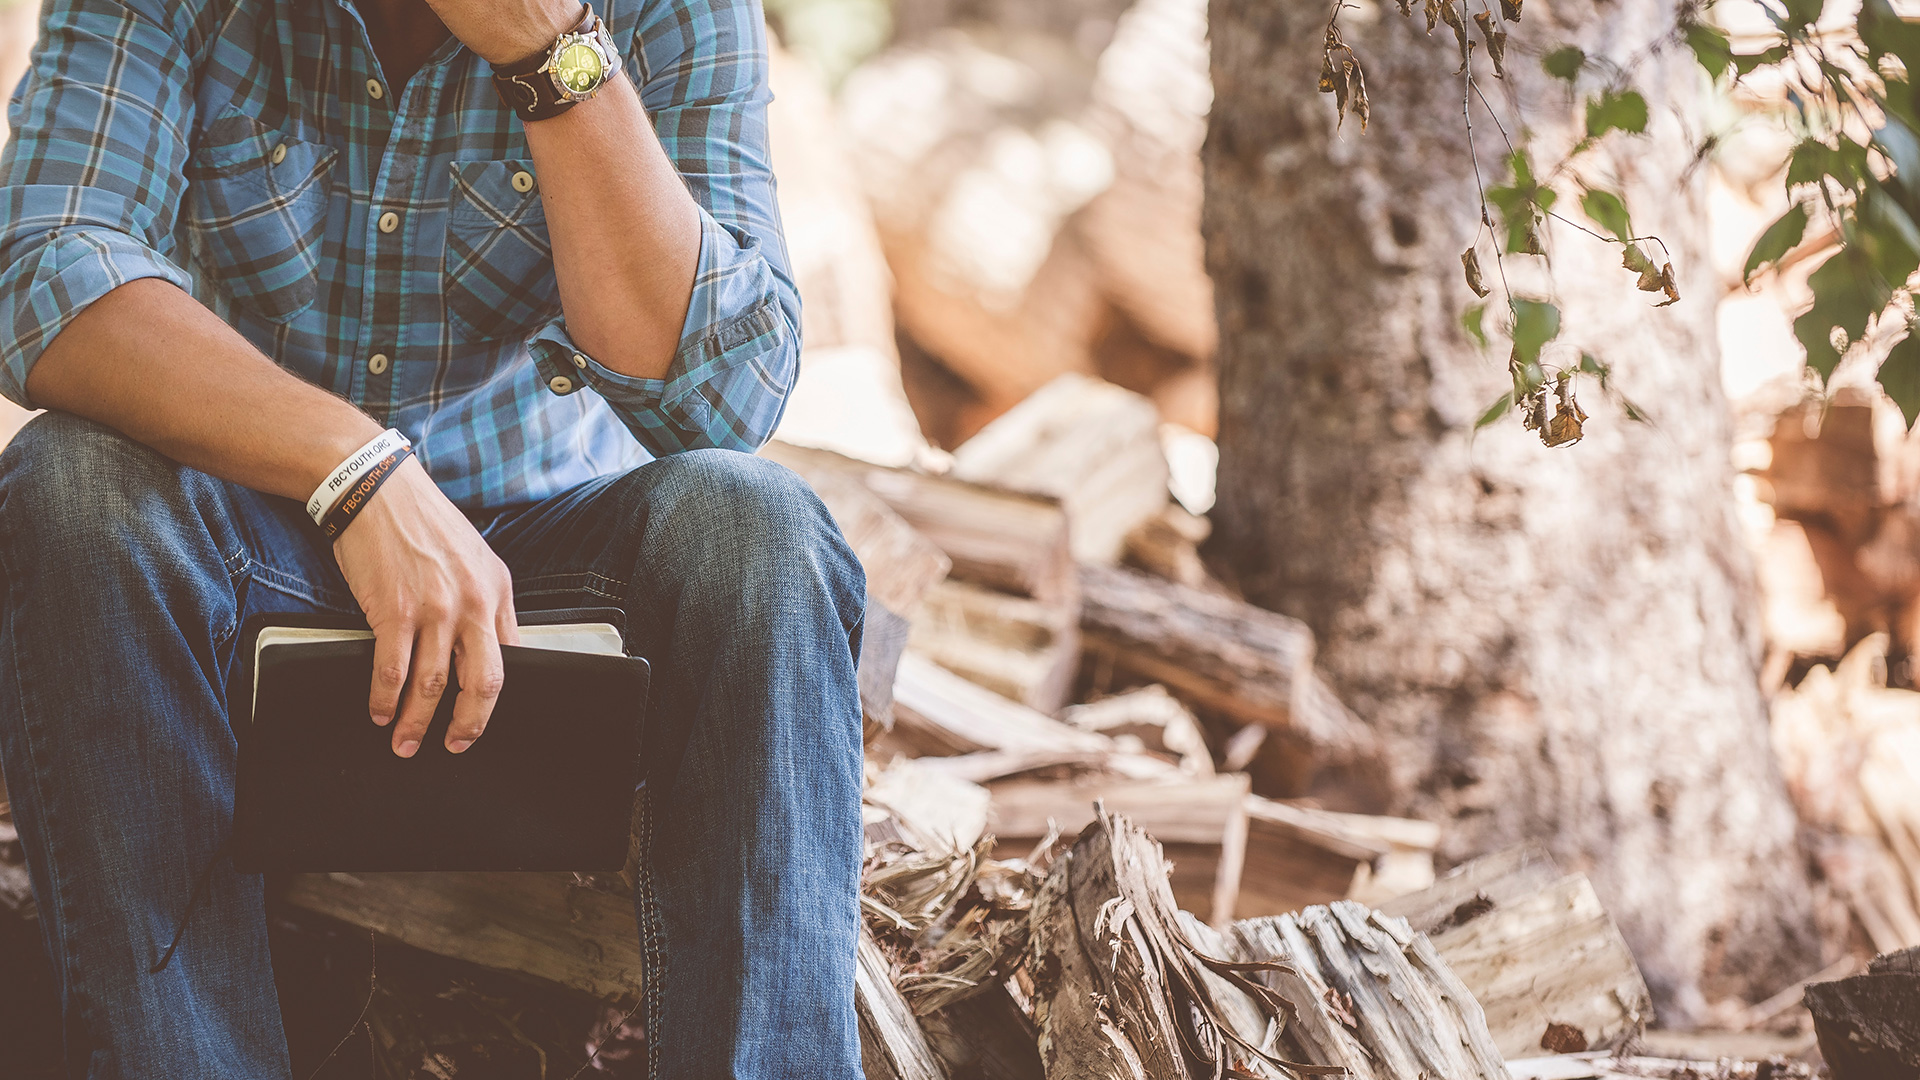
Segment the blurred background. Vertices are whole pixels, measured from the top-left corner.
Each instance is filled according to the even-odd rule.
[[[1546,258],[1507,256],[1516,290],[1554,294],[1566,313],[1559,348],[1602,357],[1648,424],[1594,392],[1582,442],[1548,450],[1513,417],[1475,426],[1507,381],[1503,345],[1487,350],[1459,320],[1471,302],[1458,255],[1477,235],[1473,166],[1504,177],[1503,132],[1478,120],[1469,143],[1448,50],[1373,0],[1355,0],[1340,22],[1367,64],[1373,111],[1366,129],[1315,90],[1325,6],[1233,0],[1206,0],[766,0],[773,47],[773,154],[788,242],[805,309],[803,368],[772,454],[812,478],[852,475],[946,550],[953,574],[887,605],[910,626],[906,653],[1039,713],[1103,731],[1083,710],[1150,683],[1170,686],[1193,736],[1154,735],[1146,749],[1209,774],[1242,774],[1259,813],[1288,821],[1289,808],[1435,828],[1384,840],[1332,892],[1382,902],[1472,858],[1530,842],[1593,880],[1670,1027],[1740,1034],[1762,1053],[1811,1046],[1794,989],[1920,941],[1920,701],[1908,656],[1920,621],[1920,444],[1873,378],[1885,342],[1859,341],[1825,384],[1808,376],[1791,326],[1825,246],[1813,235],[1749,283],[1742,276],[1755,238],[1788,205],[1789,85],[1768,75],[1716,85],[1688,57],[1650,47],[1673,21],[1671,7],[1531,0],[1486,109],[1548,146],[1573,142],[1579,103],[1536,69],[1563,40],[1634,63],[1654,112],[1646,134],[1613,142],[1569,189],[1602,179],[1631,194],[1636,224],[1665,238],[1684,299],[1660,310],[1617,269],[1618,253],[1563,221],[1549,225]],[[917,516],[902,477],[935,477],[1064,508],[1080,574],[1112,568],[1187,590],[1142,600],[1097,576],[1058,592],[1008,558],[941,539],[956,522]],[[1279,613],[1298,647],[1281,705],[1251,705],[1272,650],[1241,609]],[[15,84],[35,31],[31,4],[0,7],[0,83]],[[1722,0],[1710,16],[1740,48],[1770,32],[1758,5]],[[1019,546],[1024,511],[983,497],[965,524]],[[1203,647],[1141,661],[1117,641],[1185,633]],[[877,736],[874,761],[953,754],[895,731]],[[1313,890],[1259,898],[1244,881],[1237,916],[1330,899]],[[1168,603],[1217,621],[1184,631]],[[0,402],[0,442],[27,416]]]

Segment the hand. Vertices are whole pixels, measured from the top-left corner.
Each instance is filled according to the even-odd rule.
[[[477,55],[493,64],[506,64],[524,60],[550,47],[559,36],[577,24],[582,16],[581,0],[425,0],[452,34]]]
[[[485,729],[505,679],[500,644],[519,644],[510,572],[461,512],[438,489],[415,458],[407,458],[340,535],[334,546],[335,557],[376,638],[369,710],[375,724],[395,722],[391,742],[398,757],[411,757],[419,747],[452,673],[458,677],[459,691],[444,745],[454,753],[463,752]]]

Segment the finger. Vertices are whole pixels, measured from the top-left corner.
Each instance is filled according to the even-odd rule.
[[[463,753],[484,732],[504,683],[504,669],[499,644],[491,627],[479,622],[470,625],[454,649],[459,686],[445,744],[452,753]]]
[[[415,630],[412,625],[405,623],[377,630],[369,703],[370,718],[378,725],[387,726],[395,716],[408,671]]]
[[[517,615],[510,585],[504,590],[495,620],[495,630],[499,643],[507,645],[517,645],[521,644],[518,630]]]
[[[436,621],[421,626],[413,651],[406,691],[403,697],[392,741],[395,753],[402,758],[411,757],[419,748],[449,681],[451,641],[450,627],[444,622]]]

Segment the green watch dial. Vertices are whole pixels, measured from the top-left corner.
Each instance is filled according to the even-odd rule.
[[[557,82],[571,92],[577,94],[586,94],[596,89],[604,76],[602,58],[590,45],[582,41],[576,41],[564,47],[553,61],[552,72]]]

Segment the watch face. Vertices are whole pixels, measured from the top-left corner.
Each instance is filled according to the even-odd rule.
[[[585,94],[595,90],[603,78],[603,67],[601,57],[587,42],[576,40],[562,48],[552,64],[552,73],[557,83],[566,90],[576,94]]]

